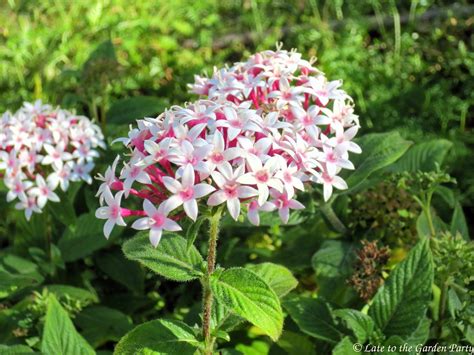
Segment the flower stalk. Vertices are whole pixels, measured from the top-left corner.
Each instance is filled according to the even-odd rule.
[[[220,221],[222,213],[222,208],[218,208],[214,214],[213,213],[209,219],[209,243],[207,259],[207,270],[203,280],[203,313],[202,330],[205,343],[204,355],[212,355],[215,339],[211,333],[211,321],[213,297],[210,285],[210,278],[215,269],[216,259],[216,250]]]

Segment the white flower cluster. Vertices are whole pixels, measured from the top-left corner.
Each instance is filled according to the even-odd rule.
[[[0,118],[0,176],[8,190],[7,201],[19,200],[14,207],[20,210],[24,210],[26,218],[30,218],[33,212],[40,213],[48,200],[58,202],[60,197],[53,191],[59,187],[66,192],[71,181],[81,181],[92,182],[90,173],[94,166],[93,159],[99,156],[97,147],[105,148],[104,139],[99,127],[91,122],[87,117],[76,115],[66,110],[45,105],[39,100],[32,104],[27,102],[15,113],[6,112]]]
[[[149,230],[152,243],[157,246],[163,230],[175,231],[181,229],[177,222],[186,215],[194,221],[198,217],[200,200],[209,207],[226,203],[230,215],[237,220],[243,205],[252,224],[259,225],[259,211],[277,210],[284,224],[288,221],[290,209],[303,209],[303,205],[295,199],[297,190],[304,190],[304,184],[317,183],[323,185],[325,201],[329,199],[334,188],[347,189],[345,181],[338,175],[341,169],[355,169],[349,158],[349,152],[360,153],[360,147],[351,141],[359,128],[358,117],[354,115],[350,97],[340,87],[341,81],[328,82],[323,74],[297,53],[280,50],[254,54],[248,61],[215,72],[211,78],[196,77],[196,81],[190,88],[205,98],[183,107],[175,106],[158,117],[139,120],[137,128],[130,129],[129,137],[118,139],[130,149],[130,155],[116,178],[115,171],[118,160],[107,170],[98,194],[105,205],[97,210],[96,217],[107,220],[103,231],[107,237],[115,224],[126,225],[123,217],[140,216],[131,226],[138,230]],[[121,202],[123,197],[143,200],[141,210],[122,209]]]

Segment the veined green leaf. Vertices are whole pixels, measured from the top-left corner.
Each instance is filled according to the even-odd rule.
[[[353,331],[356,338],[359,343],[365,343],[369,338],[374,330],[374,323],[372,319],[367,315],[357,310],[353,309],[339,309],[332,312],[336,317],[339,317],[345,321],[347,325],[347,327]]]
[[[41,347],[42,354],[74,354],[83,355],[95,354],[94,350],[76,330],[66,311],[62,307],[54,295],[50,295],[48,301],[48,305],[45,322]]]
[[[319,299],[305,297],[299,296],[301,297],[294,297],[283,302],[284,307],[292,318],[303,332],[315,338],[331,343],[335,344],[341,340],[343,334],[338,328],[333,318],[329,305],[325,302]]]
[[[198,342],[194,334],[193,329],[184,323],[176,320],[160,319],[147,322],[138,326],[124,336],[117,345],[114,352],[115,355],[139,355],[168,354],[191,355],[196,351]]]
[[[216,299],[234,312],[259,328],[274,340],[278,339],[281,333],[283,325],[283,314],[278,296],[262,278],[253,272],[242,268],[231,268],[219,274],[213,274],[210,281],[212,291]]]
[[[148,232],[143,232],[124,243],[123,250],[127,258],[141,263],[156,273],[169,279],[177,281],[189,281],[197,278],[203,275],[201,268],[203,260],[197,249],[193,246],[188,250],[187,245],[187,241],[182,237],[176,234],[168,233],[164,233],[158,246],[154,249],[149,240]]]
[[[267,262],[267,263],[248,265],[246,268],[254,272],[267,282],[268,285],[274,290],[278,297],[283,297],[296,287],[298,283],[296,279],[292,274],[290,270],[280,265],[275,264]]]
[[[445,139],[435,139],[430,141],[418,143],[410,147],[406,153],[394,164],[389,167],[387,171],[394,172],[398,172],[409,171],[413,172],[418,170],[425,171],[431,171],[436,169],[436,164],[441,165],[453,144],[449,141]]]
[[[392,335],[397,335],[401,337],[410,335],[417,327],[420,321],[424,316],[429,303],[431,299],[431,286],[434,274],[432,256],[427,239],[421,241],[413,248],[405,259],[393,270],[385,283],[378,291],[369,310],[369,314],[373,319],[377,327],[388,337]]]
[[[360,351],[356,352],[354,348],[354,344],[352,342],[349,337],[344,337],[334,348],[332,354],[335,355],[351,355],[360,354]],[[362,344],[361,346],[360,344],[361,348],[362,350]]]
[[[352,155],[351,158],[356,168],[356,170],[349,175],[346,181],[350,188],[343,193],[347,193],[356,191],[359,185],[363,183],[369,176],[379,170],[388,166],[398,160],[408,149],[412,143],[402,138],[398,132],[391,132],[387,133],[375,133],[366,135],[355,140],[361,147],[363,152],[359,155]]]

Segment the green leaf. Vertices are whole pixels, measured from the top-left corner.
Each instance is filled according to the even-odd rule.
[[[113,232],[111,237],[108,241],[104,236],[102,231],[104,222],[96,218],[94,213],[92,211],[91,213],[83,214],[77,219],[77,223],[70,225],[58,243],[58,246],[61,251],[64,261],[69,262],[75,261],[81,259],[90,255],[94,252],[106,246],[111,244],[111,240],[121,232],[116,228]]]
[[[145,276],[142,267],[137,263],[127,259],[120,250],[115,250],[107,253],[103,253],[96,258],[96,262],[99,268],[110,277],[110,278],[123,285],[132,291],[139,294],[143,292],[144,288],[144,282]]]
[[[393,172],[399,172],[408,171],[412,172],[419,171],[431,171],[435,170],[437,164],[441,166],[446,156],[453,145],[450,141],[443,139],[435,139],[430,141],[418,143],[410,147],[406,153],[396,163],[389,167],[388,171]]]
[[[359,354],[362,352],[358,351],[360,352],[355,351],[354,346],[352,342],[349,337],[344,337],[334,348],[332,354],[335,355],[346,355]],[[360,345],[362,350],[362,345],[358,344],[359,345]]]
[[[254,340],[248,345],[242,344],[238,344],[235,349],[239,352],[233,354],[252,355],[267,355],[269,352],[270,344],[262,340]]]
[[[320,248],[313,256],[311,262],[316,274],[316,280],[320,288],[319,295],[332,302],[339,304],[346,304],[349,299],[354,296],[353,290],[347,286],[346,280],[349,278],[353,271],[353,264],[355,257],[355,252],[356,248],[353,243],[335,240],[328,240],[323,242]]]
[[[315,355],[315,345],[307,337],[300,334],[285,330],[280,338],[277,343],[277,346],[285,351],[286,354],[291,355]]]
[[[27,287],[35,286],[43,282],[44,278],[39,272],[36,264],[28,260],[12,254],[7,254],[0,258],[0,298],[5,298]]]
[[[413,248],[405,259],[396,266],[385,283],[378,291],[369,310],[369,314],[375,322],[376,326],[388,337],[392,335],[397,335],[403,337],[411,334],[417,327],[420,321],[424,316],[429,303],[431,299],[431,286],[434,274],[432,256],[427,239],[421,241]]]
[[[212,291],[216,299],[234,312],[259,328],[274,340],[277,340],[282,331],[283,323],[283,314],[278,296],[262,278],[253,272],[242,268],[231,268],[217,275],[213,274],[210,281]]]
[[[186,231],[187,249],[189,250],[194,243],[195,240],[198,234],[203,222],[206,220],[206,216],[200,215],[195,222],[192,222]]]
[[[127,258],[141,263],[156,273],[169,279],[177,281],[189,281],[198,278],[203,275],[202,269],[203,259],[197,250],[194,246],[187,250],[187,241],[182,237],[176,234],[168,233],[164,233],[158,246],[154,249],[149,240],[148,232],[143,232],[124,243],[123,250]]]
[[[448,300],[447,302],[448,306],[448,310],[452,318],[455,319],[456,317],[457,312],[463,308],[463,305],[456,292],[454,289],[450,288],[448,292]]]
[[[410,354],[415,355],[420,353],[415,352],[416,346],[425,344],[429,338],[430,328],[431,321],[425,317],[419,322],[418,326],[414,332],[408,336],[402,338],[402,337],[394,335],[387,339],[384,345],[390,345],[395,346],[400,350],[403,346],[407,347],[411,346],[413,349],[411,352],[407,351],[399,351],[394,354]]]
[[[246,268],[252,271],[262,278],[273,290],[280,298],[286,295],[298,285],[298,281],[296,279],[292,274],[290,270],[280,265],[275,264],[267,262],[268,263],[256,264],[252,264],[247,266]]]
[[[362,149],[361,155],[352,155],[351,158],[356,168],[356,170],[350,174],[346,181],[350,188],[343,193],[348,193],[356,191],[358,187],[371,175],[379,170],[388,166],[398,160],[407,150],[412,143],[402,138],[398,132],[391,132],[387,133],[375,133],[366,135],[356,140]]]
[[[339,309],[332,312],[337,317],[339,317],[345,321],[347,325],[347,327],[353,331],[356,338],[359,343],[365,343],[370,337],[374,330],[374,323],[372,319],[367,315],[357,310],[353,309]]]
[[[69,198],[67,194],[61,191],[56,191],[61,201],[57,203],[55,202],[51,202],[47,204],[47,208],[52,214],[56,220],[60,222],[66,226],[74,225],[76,222],[76,216],[73,204]]]
[[[325,302],[319,299],[317,299],[300,296],[283,301],[284,308],[285,308],[291,317],[303,332],[315,338],[334,344],[340,341],[342,333],[338,328],[333,318],[329,305]]]
[[[83,67],[83,71],[87,71],[92,68],[96,62],[107,60],[106,61],[116,62],[116,55],[114,46],[111,40],[106,40],[99,44],[91,53],[88,58]]]
[[[81,333],[84,337],[92,346],[97,347],[102,345],[109,341],[117,342],[125,334],[133,328],[133,325],[130,317],[119,311],[114,309],[102,306],[92,306],[86,308],[76,316],[75,322],[82,331]]]
[[[226,306],[223,303],[216,299],[215,298],[212,306],[211,321],[212,332],[216,332],[220,330],[228,332],[231,331],[240,324],[246,320],[241,317],[232,313],[231,309]]]
[[[450,229],[452,234],[455,235],[456,233],[460,233],[464,239],[469,240],[469,233],[467,224],[465,216],[461,205],[458,201],[455,206],[451,221],[451,227]]]
[[[108,122],[115,124],[126,124],[135,123],[135,120],[144,118],[145,117],[153,117],[164,110],[168,105],[168,101],[164,99],[148,96],[137,96],[119,100],[113,103],[106,115]]]
[[[0,354],[5,355],[17,355],[30,354],[34,354],[33,350],[27,346],[23,345],[10,345],[12,346],[4,345],[0,345]]]
[[[92,348],[76,330],[66,311],[65,311],[57,300],[55,296],[49,295],[48,304],[46,316],[41,347],[42,354],[76,354],[80,355],[85,354],[96,354]]]
[[[115,355],[135,355],[168,354],[193,355],[196,350],[198,343],[194,335],[193,329],[184,323],[176,320],[170,320],[162,319],[160,320],[155,320],[141,324],[124,336],[117,345],[114,352]]]
[[[68,285],[54,284],[50,285],[47,285],[43,287],[56,296],[60,300],[68,298],[78,301],[83,305],[86,305],[91,303],[95,303],[99,302],[97,295],[88,290]]]

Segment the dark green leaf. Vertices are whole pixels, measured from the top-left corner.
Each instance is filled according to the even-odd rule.
[[[348,193],[356,191],[359,185],[372,174],[379,170],[388,166],[398,160],[407,150],[412,143],[403,139],[398,132],[390,132],[388,133],[375,133],[366,135],[356,140],[362,149],[362,154],[358,155],[352,155],[351,158],[356,168],[354,172],[350,174],[346,181],[350,188],[344,192]]]
[[[135,123],[135,120],[144,118],[145,117],[153,117],[164,110],[168,105],[168,101],[164,99],[148,96],[137,96],[118,100],[112,105],[107,113],[107,121],[114,124],[130,124]]]
[[[431,250],[429,249],[428,240],[426,239],[421,241],[412,249],[408,255],[391,273],[387,281],[378,291],[369,310],[369,314],[374,320],[376,325],[386,336],[397,335],[403,337],[411,334],[417,327],[419,323],[424,316],[429,303],[431,299],[431,287],[433,280],[433,264]]]
[[[199,216],[195,222],[191,223],[191,225],[187,228],[186,233],[187,246],[188,250],[189,250],[194,243],[195,240],[198,234],[203,222],[206,220],[206,216]]]
[[[359,354],[362,352],[358,351],[355,351],[354,346],[352,342],[349,337],[344,337],[334,348],[332,354],[335,355],[352,355]],[[357,346],[360,346],[362,350],[362,345],[358,344]]]
[[[144,288],[144,279],[145,277],[143,269],[137,263],[127,259],[120,250],[115,250],[111,252],[104,253],[96,258],[96,262],[99,268],[110,277],[110,278],[123,285],[132,291],[138,294],[143,292]]]
[[[95,303],[99,301],[96,294],[88,290],[68,285],[54,284],[44,286],[44,288],[61,300],[68,298],[81,302],[82,305],[90,304],[91,303]]]
[[[395,164],[391,165],[388,171],[395,172],[399,172],[408,171],[412,172],[419,171],[435,171],[437,163],[440,167],[453,144],[449,141],[444,139],[436,139],[430,141],[418,143],[410,147],[406,153]]]
[[[469,233],[467,224],[463,209],[460,203],[458,202],[455,206],[451,221],[451,232],[454,236],[456,233],[460,233],[464,239],[469,240]]]
[[[162,319],[160,320],[155,320],[139,325],[123,337],[117,345],[114,352],[115,355],[137,355],[166,354],[193,355],[196,350],[198,343],[194,335],[193,329],[184,323],[176,320],[170,320]]]
[[[66,226],[74,225],[76,222],[76,216],[73,204],[66,193],[60,191],[56,191],[61,201],[57,203],[55,202],[51,202],[47,204],[47,207],[54,217],[58,221]]]
[[[312,266],[315,271],[317,283],[320,285],[320,293],[325,299],[338,304],[346,304],[349,299],[354,296],[352,289],[348,287],[346,282],[353,271],[352,267],[355,257],[355,247],[353,243],[335,240],[328,240],[323,242],[319,250],[312,256]]]
[[[84,337],[92,346],[96,347],[100,346],[109,341],[117,342],[125,334],[133,328],[133,325],[130,317],[117,310],[111,308],[100,306],[91,306],[80,312],[76,317],[75,322],[82,331],[81,333]]]
[[[341,340],[342,334],[338,328],[333,318],[329,305],[325,302],[319,299],[310,298],[300,296],[302,297],[294,297],[288,300],[284,300],[283,303],[284,307],[292,318],[303,332],[311,336],[324,341],[335,344]]]
[[[77,219],[77,223],[70,225],[62,237],[59,241],[58,246],[65,262],[70,262],[82,259],[87,256],[111,243],[111,240],[120,233],[119,229],[115,228],[109,241],[105,238],[102,231],[104,222],[96,218],[93,212],[89,213],[83,214]]]
[[[345,321],[347,325],[347,327],[353,331],[356,338],[359,343],[365,343],[369,338],[372,334],[374,330],[374,323],[372,319],[367,315],[357,310],[353,309],[339,309],[332,312],[335,316],[339,317]]]

